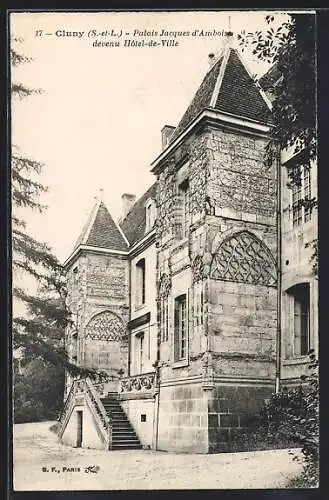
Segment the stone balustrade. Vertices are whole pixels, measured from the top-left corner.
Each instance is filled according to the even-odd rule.
[[[156,376],[155,372],[150,372],[152,373],[148,373],[126,377],[125,377],[120,380],[119,393],[122,394],[144,394],[153,393],[156,387]]]

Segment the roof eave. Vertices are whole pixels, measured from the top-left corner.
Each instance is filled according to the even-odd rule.
[[[70,255],[63,263],[63,267],[67,267],[72,264],[75,259],[79,256],[82,251],[87,251],[106,254],[118,255],[127,256],[129,255],[129,251],[123,251],[92,246],[90,245],[80,244]]]
[[[268,122],[259,121],[232,114],[209,108],[204,110],[195,117],[186,129],[182,131],[180,135],[160,153],[156,159],[151,164],[151,173],[157,174],[161,169],[160,165],[167,155],[177,148],[180,142],[193,131],[196,126],[199,125],[202,120],[215,120],[219,123],[226,125],[238,126],[255,132],[256,133],[268,134],[273,126],[273,123]]]

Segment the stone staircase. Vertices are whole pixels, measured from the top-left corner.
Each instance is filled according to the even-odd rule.
[[[134,430],[121,406],[117,399],[115,394],[110,394],[106,397],[101,399],[106,412],[111,415],[112,421],[112,450],[141,449],[142,446]]]

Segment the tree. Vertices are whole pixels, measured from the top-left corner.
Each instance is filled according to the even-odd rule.
[[[63,370],[59,367],[55,366],[40,359],[32,359],[26,362],[21,368],[14,373],[15,382],[14,387],[14,419],[15,423],[28,422],[32,420],[37,421],[43,419],[54,419],[60,411],[63,399],[64,377]]]
[[[40,196],[48,190],[37,180],[44,165],[19,153],[14,145],[11,157],[12,163],[12,228],[13,274],[14,278],[26,274],[33,277],[38,285],[38,293],[33,295],[18,287],[13,287],[13,297],[26,305],[27,315],[13,317],[13,349],[23,348],[25,358],[29,360],[40,360],[61,369],[65,369],[73,376],[84,376],[104,378],[105,374],[95,370],[80,367],[70,361],[65,351],[65,333],[68,326],[74,327],[70,312],[66,304],[67,291],[66,286],[65,271],[58,260],[53,254],[49,246],[34,239],[27,231],[26,224],[20,215],[21,211],[27,209],[42,212],[46,207],[40,202]],[[11,87],[12,99],[21,99],[36,93],[41,93],[40,89],[30,89],[19,83],[13,82]],[[31,59],[20,54],[14,47],[16,43],[21,43],[22,39],[14,38],[11,45],[11,63],[13,68],[21,64],[30,63]]]
[[[300,185],[302,168],[309,169],[316,158],[317,141],[316,136],[316,96],[315,73],[315,16],[310,14],[290,14],[290,17],[277,28],[272,27],[276,17],[272,15],[266,15],[265,19],[268,25],[268,30],[237,36],[243,52],[247,48],[261,60],[272,64],[272,68],[260,81],[263,88],[272,95],[273,101],[272,115],[274,122],[271,139],[267,146],[265,162],[271,165],[278,146],[282,150],[292,148],[295,155],[294,160],[289,167],[288,173],[291,183]],[[317,205],[317,201],[314,197],[310,198],[305,197],[298,203],[311,211]],[[317,275],[317,240],[306,243],[314,249],[313,257],[314,271]]]
[[[242,50],[252,47],[252,53],[262,60],[272,64],[272,69],[259,81],[264,89],[272,95],[273,103],[272,115],[274,122],[271,138],[267,147],[265,162],[271,165],[278,147],[280,150],[293,149],[294,161],[290,164],[288,172],[291,183],[300,186],[302,169],[310,169],[317,156],[315,61],[315,16],[307,14],[290,14],[290,18],[274,30],[273,25],[275,17],[268,14],[265,18],[269,28],[266,32],[259,31],[238,36]],[[319,426],[319,391],[318,362],[315,355],[311,350],[310,355],[311,375],[303,379],[308,382],[306,388],[301,387],[295,391],[284,391],[274,395],[268,408],[271,423],[281,435],[293,438],[301,444],[304,457],[304,466],[302,482],[305,487],[316,486],[318,482]],[[317,274],[318,249],[317,239],[306,243],[306,247],[313,247],[312,261],[314,273]],[[317,206],[317,199],[304,197],[299,203],[310,211]]]

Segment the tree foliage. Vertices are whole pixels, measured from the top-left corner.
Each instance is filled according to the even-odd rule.
[[[13,281],[17,284],[19,280],[26,275],[33,277],[39,287],[36,295],[31,294],[16,285],[13,289],[14,299],[26,305],[27,314],[13,318],[13,349],[23,349],[25,359],[42,361],[62,370],[67,369],[71,375],[104,378],[105,374],[99,373],[92,369],[81,368],[69,360],[65,350],[65,332],[68,327],[74,327],[71,313],[67,307],[66,300],[67,293],[65,271],[60,263],[47,244],[39,242],[28,233],[26,222],[21,217],[22,210],[28,210],[42,212],[46,207],[40,200],[41,195],[47,192],[47,188],[38,180],[44,166],[39,162],[19,152],[18,148],[13,145],[11,158],[12,210],[12,249]],[[11,88],[13,100],[41,93],[40,89],[31,89],[19,83],[13,82]],[[11,46],[11,63],[14,68],[21,64],[31,63],[31,58],[21,55],[14,45],[23,41],[18,38],[13,38]]]
[[[275,125],[273,129],[272,141],[282,149],[293,147],[295,154],[304,150],[307,156],[302,156],[300,161],[303,166],[306,160],[314,160],[316,156],[316,113],[315,58],[315,19],[313,15],[292,14],[290,19],[283,23],[277,28],[270,27],[275,17],[267,14],[266,18],[269,28],[266,32],[259,31],[237,36],[243,49],[252,47],[252,53],[260,59],[273,64],[272,71],[264,83],[266,90],[273,95],[273,107],[272,112]]]
[[[58,412],[60,411],[63,399],[64,374],[61,368],[50,363],[46,363],[41,359],[32,359],[26,362],[20,370],[16,370],[14,374],[14,423],[37,421],[45,419],[56,419]]]
[[[313,351],[310,354],[310,361],[309,365],[310,375],[301,377],[304,384],[292,389],[283,388],[278,394],[273,394],[263,411],[262,417],[267,424],[268,433],[297,443],[301,448],[304,460],[301,485],[305,487],[313,487],[318,486],[319,478],[319,371],[318,361]]]
[[[275,15],[266,15],[265,19],[268,26],[266,31],[251,32],[244,35],[237,35],[242,51],[251,50],[252,54],[260,60],[272,64],[271,70],[259,82],[265,91],[271,96],[272,106],[272,116],[274,125],[266,151],[265,164],[272,165],[278,149],[283,150],[292,150],[295,158],[289,163],[288,174],[291,183],[300,186],[303,169],[310,169],[313,161],[316,160],[317,150],[316,111],[316,83],[315,16],[311,14],[290,14],[289,18],[278,26],[274,27]],[[304,196],[297,203],[307,211],[311,211],[318,205],[315,197]],[[317,275],[317,240],[307,242],[307,246],[312,246],[314,253],[312,257],[314,271]]]

